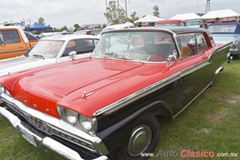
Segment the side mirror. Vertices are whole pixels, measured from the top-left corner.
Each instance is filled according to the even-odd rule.
[[[176,56],[174,55],[169,55],[167,59],[167,63],[166,66],[168,67],[173,65],[177,60]]]
[[[72,59],[73,61],[74,59],[77,54],[77,52],[76,51],[72,51],[68,54]]]

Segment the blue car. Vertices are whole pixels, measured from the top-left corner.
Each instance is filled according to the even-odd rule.
[[[238,59],[240,58],[240,22],[230,22],[226,23],[219,23],[209,24],[207,27],[207,28],[211,33],[212,36],[216,43],[221,43],[225,44],[227,43],[231,43],[229,51],[231,55],[233,58]]]

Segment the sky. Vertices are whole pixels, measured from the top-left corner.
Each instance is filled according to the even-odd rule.
[[[52,27],[60,28],[65,26],[69,27],[73,27],[75,23],[81,26],[89,24],[107,24],[107,21],[103,14],[106,13],[106,4],[111,0],[37,0],[39,1],[31,0],[1,0],[0,7],[1,14],[0,19],[0,24],[6,21],[19,22],[24,21],[28,24],[32,24],[35,22],[37,22],[40,17],[44,18],[46,25],[50,25]],[[205,13],[206,5],[207,0],[127,0],[127,8],[128,18],[134,11],[137,13],[137,17],[141,18],[147,14],[153,15],[153,6],[157,5],[159,8],[160,17],[166,19],[170,18],[177,14],[190,13]],[[210,0],[210,11],[226,9],[231,9],[236,12],[240,13],[240,0]],[[120,5],[125,8],[125,0],[119,0]]]

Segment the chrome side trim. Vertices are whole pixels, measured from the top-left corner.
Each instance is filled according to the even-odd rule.
[[[120,109],[134,101],[147,95],[154,92],[167,85],[176,81],[180,78],[181,72],[177,72],[177,73],[160,81],[155,83],[132,94],[117,101],[93,113],[95,114],[92,115],[97,116],[102,114],[106,115],[110,114],[115,111]]]
[[[198,93],[199,94],[195,96],[189,103],[176,114],[172,117],[175,118],[177,116],[190,105],[193,101],[203,93],[211,84],[211,81],[202,91]]]
[[[182,70],[181,75],[181,77],[183,77],[192,73],[202,68],[211,64],[208,60],[207,58],[206,60],[202,62],[191,67],[187,68],[184,70]]]
[[[183,77],[197,70],[210,64],[207,58],[206,60],[196,65],[185,69],[185,70],[177,72],[177,73],[160,81],[138,91],[111,104],[95,112],[93,115],[96,116],[103,114],[107,115],[120,109],[134,101],[143,97],[155,91],[160,89],[167,85],[176,81],[182,77]]]
[[[64,157],[69,159],[72,160],[83,160],[79,154],[75,151],[68,147],[64,145],[49,137],[46,137],[42,138],[33,133],[21,124],[21,120],[3,107],[0,107],[0,112],[4,117],[10,121],[12,125],[16,130],[20,132],[20,127],[22,130],[26,130],[30,135],[34,137],[34,139],[40,142],[45,146],[50,149]],[[107,160],[109,159],[105,156],[101,156],[95,159],[93,160]]]

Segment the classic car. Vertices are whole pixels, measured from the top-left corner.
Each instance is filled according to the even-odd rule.
[[[155,22],[155,27],[170,26],[186,26],[186,21],[185,20],[175,19],[169,19],[167,20],[160,20]]]
[[[239,37],[240,37],[240,22],[228,22],[226,23],[215,23],[209,24],[207,25],[207,29],[211,34],[212,35],[215,42],[217,43],[221,43],[225,44],[231,42],[233,42],[233,40]]]
[[[99,35],[98,33],[99,38],[102,34],[102,33],[112,30],[122,29],[129,28],[135,28],[134,24],[129,22],[127,22],[123,24],[117,24],[108,26],[103,29],[100,33]]]
[[[30,50],[25,54],[22,56],[1,60],[0,61],[0,76],[14,72],[18,72],[24,70],[41,66],[57,63],[67,61],[72,59],[73,58],[75,59],[82,58],[90,56],[97,43],[99,39],[98,37],[89,35],[58,35],[54,36],[47,37],[40,39],[38,43]],[[69,54],[70,52],[74,52],[74,54]]]
[[[101,30],[95,29],[90,29],[92,30],[88,29],[90,30],[80,30],[73,33],[74,34],[87,35],[96,35],[96,36],[100,34]]]
[[[229,49],[230,53],[230,54],[233,58],[238,59],[240,58],[240,36],[234,40],[233,41],[231,45],[230,46],[230,51]]]
[[[23,55],[24,54],[38,42],[38,39],[32,35],[26,32],[24,32],[22,28],[18,26],[3,26],[5,27],[0,27],[0,60],[3,59],[10,58]]]
[[[165,116],[169,118],[174,118],[180,113],[207,88],[213,85],[217,74],[222,70],[229,57],[229,45],[215,44],[209,32],[205,29],[189,27],[161,28],[140,27],[140,28],[123,29],[104,32],[90,58],[66,62],[30,70],[15,74],[0,77],[0,85],[3,93],[1,95],[7,106],[0,107],[0,112],[22,135],[28,142],[36,146],[41,144],[69,159],[96,159],[100,160],[109,159],[115,160],[126,159],[147,159],[140,156],[144,153],[150,153],[154,151],[160,136],[159,116]]]

